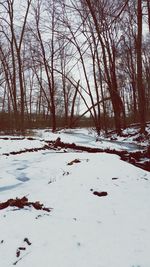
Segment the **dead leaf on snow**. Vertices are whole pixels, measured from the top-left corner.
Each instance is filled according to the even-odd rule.
[[[107,196],[109,194],[107,192],[101,191],[103,192],[94,191],[93,194],[100,197]]]
[[[78,159],[76,159],[68,163],[66,164],[68,165],[73,165],[74,163],[78,163],[82,162]]]

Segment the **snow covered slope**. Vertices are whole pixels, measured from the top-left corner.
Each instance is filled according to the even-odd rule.
[[[0,155],[0,164],[1,168],[0,177],[0,202],[13,198],[27,196],[30,201],[40,201],[44,206],[53,208],[50,213],[32,208],[28,207],[23,209],[18,209],[13,207],[9,207],[0,211],[0,266],[5,267],[15,266],[22,267],[124,267],[150,267],[150,229],[149,225],[150,217],[150,173],[142,170],[120,160],[118,156],[102,153],[93,154],[83,153],[55,153],[52,151],[38,151],[40,152],[27,153],[19,155],[4,156]],[[100,192],[105,191],[108,195],[101,197],[94,195],[94,191]],[[72,162],[76,159],[80,159],[78,163]]]

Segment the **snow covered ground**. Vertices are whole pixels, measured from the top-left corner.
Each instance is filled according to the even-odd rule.
[[[20,140],[11,140],[11,136],[10,139],[6,140],[0,139],[0,154],[9,153],[13,151],[18,151],[26,149],[29,149],[34,147],[39,148],[44,146],[45,144],[45,142],[44,141],[36,140],[28,140],[27,138],[23,139],[20,138]]]
[[[118,137],[117,136],[117,140],[113,140],[113,142],[108,138],[104,137],[103,132],[100,137],[97,137],[97,135],[95,131],[90,128],[88,129],[84,128],[77,128],[75,129],[67,129],[61,130],[58,132],[54,134],[50,131],[48,130],[39,130],[35,131],[35,135],[40,138],[46,140],[56,140],[59,136],[61,139],[61,141],[70,143],[74,143],[78,145],[82,145],[90,147],[97,147],[103,149],[114,149],[119,151],[123,150],[130,151],[136,151],[143,148],[148,145],[148,142],[141,142],[141,143],[133,141],[133,137],[128,138]],[[116,138],[116,135],[113,135],[114,138]],[[134,131],[132,128],[132,132]]]
[[[75,129],[64,129],[57,132],[53,133],[49,130],[41,129],[35,130],[31,133],[30,131],[30,136],[19,136],[19,138],[16,136],[10,136],[4,135],[0,137],[0,154],[9,153],[14,151],[18,151],[26,149],[43,147],[46,143],[44,142],[49,140],[53,141],[60,137],[62,142],[69,143],[74,143],[77,145],[81,145],[90,147],[94,147],[104,149],[110,149],[120,151],[125,150],[131,152],[135,151],[142,150],[148,146],[149,144],[148,140],[144,141],[138,142],[134,140],[140,135],[136,133],[138,129],[130,128],[123,131],[124,134],[135,134],[134,136],[121,137],[116,135],[117,134],[113,134],[109,137],[106,137],[102,131],[100,138],[98,137],[95,131],[91,128],[77,128]],[[150,127],[147,128],[150,136]],[[17,146],[15,145],[17,140]]]
[[[138,267],[150,267],[150,229],[149,225],[150,217],[150,173],[136,167],[120,160],[119,156],[103,153],[63,153],[63,151],[41,151],[16,155],[5,156],[3,153],[31,147],[43,146],[45,139],[54,140],[59,136],[64,142],[73,142],[80,145],[95,146],[101,142],[94,142],[94,135],[89,134],[89,138],[85,133],[78,129],[78,133],[54,134],[44,131],[38,132],[39,140],[0,140],[0,203],[12,198],[27,196],[30,201],[39,201],[46,207],[53,208],[50,213],[40,210],[36,210],[32,207],[21,209],[10,207],[6,209],[0,210],[0,266],[5,267],[15,266],[22,267]],[[94,191],[100,192],[104,191],[108,193],[106,196],[101,197],[94,195]],[[72,162],[76,159],[80,160],[78,163]],[[16,255],[19,249],[20,255]],[[25,242],[26,239],[31,243]]]

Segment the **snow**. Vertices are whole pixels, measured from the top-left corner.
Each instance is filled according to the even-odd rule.
[[[133,137],[126,137],[128,138],[118,136],[115,134],[111,136],[117,140],[112,140],[108,137],[104,136],[104,133],[102,132],[100,137],[98,137],[95,131],[91,128],[88,129],[84,128],[78,128],[74,129],[67,129],[61,130],[53,134],[50,130],[41,129],[43,130],[38,129],[33,132],[33,136],[25,136],[27,137],[19,136],[20,140],[13,136],[3,136],[3,139],[0,139],[0,154],[8,153],[21,150],[33,148],[40,148],[47,144],[45,141],[53,141],[60,137],[62,142],[69,143],[74,143],[77,145],[81,145],[90,147],[94,148],[94,147],[102,149],[109,149],[119,151],[125,150],[128,151],[134,151],[142,150],[148,146],[148,141],[142,142],[141,143],[134,141],[134,138],[138,136],[138,134]],[[137,129],[132,128],[124,130],[124,134],[132,134],[137,132]],[[16,147],[16,140],[18,145]],[[7,138],[9,140],[3,140]],[[149,128],[148,127],[150,133],[150,126]]]
[[[62,142],[70,143],[74,143],[78,145],[84,145],[90,147],[95,147],[103,149],[113,149],[119,151],[125,150],[128,151],[136,151],[140,149],[142,150],[144,148],[144,144],[143,143],[139,144],[136,143],[138,142],[133,142],[133,137],[131,138],[126,139],[122,137],[117,137],[117,140],[113,141],[113,142],[108,138],[104,137],[104,136],[103,132],[100,137],[97,137],[97,135],[95,131],[94,131],[90,128],[88,129],[84,128],[78,128],[74,129],[69,129],[61,130],[58,132],[54,134],[50,131],[46,130],[40,130],[36,131],[35,135],[45,140],[55,140],[59,137],[60,137]],[[116,138],[116,134],[114,137]],[[147,147],[147,142],[146,145]]]
[[[94,145],[94,135],[90,135],[86,137],[86,133],[80,129],[75,134],[69,133],[52,134],[48,132],[38,132],[39,136],[39,140],[1,140],[0,164],[1,168],[0,177],[0,202],[13,198],[27,196],[30,201],[39,201],[46,207],[53,208],[50,213],[32,208],[19,209],[11,207],[0,211],[0,266],[5,267],[15,266],[22,267],[94,267],[150,267],[150,261],[149,252],[150,250],[150,229],[149,225],[150,217],[150,173],[136,167],[120,160],[119,156],[103,153],[63,153],[63,151],[42,151],[6,156],[1,154],[7,152],[21,149],[36,145],[43,146],[44,140],[54,140],[59,136],[63,141],[72,142],[85,145],[84,141],[89,145]],[[104,197],[99,197],[93,194],[93,191],[104,191],[109,194]],[[25,250],[20,250],[20,256],[16,258],[16,253],[19,247],[25,248]],[[70,165],[67,164],[78,158],[81,162]],[[32,243],[29,246],[24,240],[26,237]],[[95,142],[95,145],[100,142]]]
[[[0,139],[0,154],[7,153],[9,153],[13,151],[18,151],[26,149],[29,149],[34,147],[38,148],[43,147],[45,143],[44,141],[36,140],[29,140],[25,138],[26,139],[15,140],[11,140],[11,138],[7,140]]]

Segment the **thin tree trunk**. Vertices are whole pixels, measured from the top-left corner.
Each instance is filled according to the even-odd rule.
[[[143,83],[142,66],[142,0],[138,0],[137,11],[137,27],[138,25],[137,40],[136,48],[137,50],[137,81],[138,97],[139,115],[140,119],[141,129],[141,133],[145,133],[146,122],[145,101],[145,92]]]

